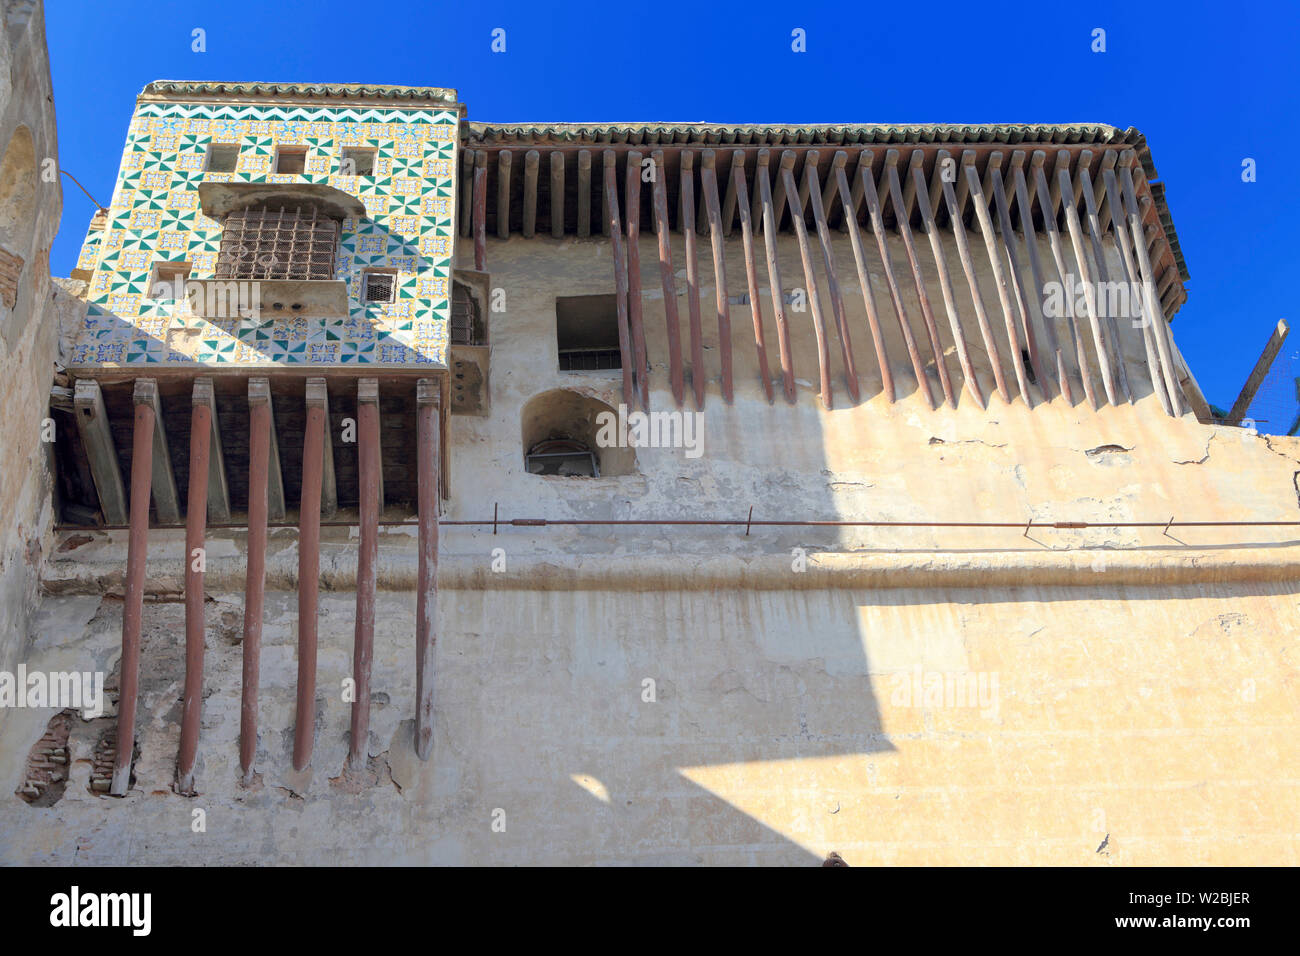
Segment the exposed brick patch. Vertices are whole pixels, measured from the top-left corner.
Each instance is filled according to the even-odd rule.
[[[38,740],[29,753],[22,783],[16,792],[18,796],[30,805],[40,807],[52,806],[62,798],[66,787],[69,765],[68,741],[74,718],[73,710],[65,709],[51,718],[44,735]]]
[[[0,299],[7,308],[12,309],[16,306],[18,285],[24,262],[22,258],[0,247]]]

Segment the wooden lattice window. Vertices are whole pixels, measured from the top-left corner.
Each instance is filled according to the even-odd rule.
[[[339,240],[340,223],[309,204],[290,206],[278,203],[238,210],[226,216],[215,273],[216,279],[333,279]]]

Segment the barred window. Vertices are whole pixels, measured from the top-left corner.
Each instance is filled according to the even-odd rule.
[[[319,212],[315,205],[267,204],[234,211],[225,218],[215,273],[216,279],[333,279],[339,239],[340,222]]]
[[[365,302],[375,302],[386,303],[394,301],[396,275],[391,272],[368,271],[364,273],[364,283],[363,298]]]

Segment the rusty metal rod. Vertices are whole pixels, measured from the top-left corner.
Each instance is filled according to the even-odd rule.
[[[185,795],[193,792],[194,772],[201,718],[204,651],[204,569],[206,557],[204,553],[212,409],[201,397],[203,379],[196,379],[191,420],[189,472],[185,544],[185,669],[181,733],[177,770],[177,790]],[[211,401],[211,380],[207,379],[207,400]]]
[[[597,520],[488,518],[474,519],[440,520],[439,526],[553,526],[560,525],[633,526],[712,525],[720,526],[747,525],[745,519],[619,519]],[[941,522],[927,521],[903,522],[869,521],[786,520],[782,521],[752,521],[753,525],[801,527],[806,526],[933,527],[1025,527],[1021,522]],[[1152,522],[1035,522],[1033,527],[1053,527],[1060,526],[1096,528],[1137,527],[1165,527],[1166,521]],[[1232,521],[1180,522],[1178,526],[1234,527],[1265,526],[1300,526],[1300,521]],[[388,519],[377,522],[380,527],[418,527],[418,519]],[[355,527],[357,522],[341,521],[321,521],[319,527]],[[83,531],[87,529],[77,526],[56,526],[57,531]],[[243,529],[244,525],[230,524],[226,525],[209,525],[209,528]],[[283,522],[270,527],[295,527]],[[119,528],[97,527],[97,530],[124,530]]]

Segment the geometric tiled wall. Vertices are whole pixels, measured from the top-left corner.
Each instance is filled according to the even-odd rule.
[[[128,135],[106,229],[89,233],[77,267],[91,271],[88,313],[73,345],[72,365],[189,365],[318,366],[323,365],[446,366],[455,199],[454,163],[459,111],[440,107],[371,108],[329,105],[139,102]],[[363,220],[343,220],[336,276],[349,282],[349,313],[336,316],[206,320],[188,314],[186,303],[150,299],[149,278],[157,260],[190,262],[192,278],[212,278],[221,235],[221,225],[201,213],[197,186],[202,182],[324,183],[358,197],[367,210]],[[395,302],[363,304],[356,295],[361,269],[375,265],[398,270]],[[345,147],[373,147],[377,150],[374,176],[340,176],[340,150]],[[306,146],[307,156],[304,175],[278,175],[270,172],[277,145]],[[213,143],[239,145],[239,162],[234,173],[204,173],[207,148]]]

